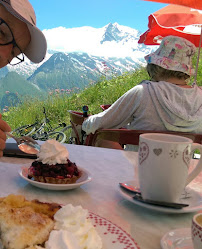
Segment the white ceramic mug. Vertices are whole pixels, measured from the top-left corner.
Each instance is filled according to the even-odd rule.
[[[159,201],[170,202],[175,202],[179,201],[179,199],[185,187],[201,172],[202,168],[202,156],[196,166],[192,171],[193,172],[188,173],[190,163],[194,150],[198,149],[202,155],[202,145],[194,143],[191,139],[185,137],[174,135],[166,134],[150,133],[140,134],[140,138],[138,154],[138,164],[139,180],[140,188],[143,199],[147,199]]]
[[[195,249],[202,249],[202,213],[201,213],[194,215],[192,221],[192,226],[191,230],[192,240],[194,248]]]

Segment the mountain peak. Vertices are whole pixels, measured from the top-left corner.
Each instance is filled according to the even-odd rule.
[[[106,27],[105,33],[104,33],[101,41],[100,42],[102,45],[105,42],[115,41],[117,42],[121,40],[120,37],[120,33],[122,32],[118,29],[117,25],[118,27],[117,23],[111,24],[113,23],[109,23]]]
[[[120,25],[116,22],[114,23],[109,23],[109,24],[105,26],[105,31],[100,42],[102,44],[106,42],[109,42],[114,41],[117,43],[129,38],[133,36],[134,37],[138,37],[139,35],[139,31],[136,30],[126,26]]]

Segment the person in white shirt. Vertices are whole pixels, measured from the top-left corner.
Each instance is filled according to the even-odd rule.
[[[95,133],[96,130],[104,128],[109,129],[115,129],[123,127],[130,129],[144,130],[175,131],[197,133],[202,133],[202,88],[197,86],[196,84],[192,86],[188,85],[190,76],[194,74],[194,70],[192,66],[192,59],[196,50],[195,46],[189,41],[183,38],[172,36],[167,36],[162,41],[158,49],[145,57],[147,64],[147,71],[151,79],[142,81],[141,83],[131,89],[122,96],[108,109],[103,112],[91,116],[86,119],[82,125],[82,129],[88,134]],[[100,146],[106,147],[119,148],[119,145],[111,144]],[[131,150],[134,148],[131,145]]]

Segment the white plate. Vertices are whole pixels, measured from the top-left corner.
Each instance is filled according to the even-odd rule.
[[[89,212],[89,217],[88,217],[91,221],[95,228],[101,238],[103,245],[102,249],[140,249],[134,239],[121,228],[114,224],[110,221],[100,216],[93,213]],[[4,249],[3,248],[0,242],[0,249]]]
[[[173,230],[167,233],[162,237],[161,241],[161,245],[162,249],[193,249],[193,247],[191,235],[191,228],[183,228],[179,229]]]
[[[181,203],[185,203],[190,205],[181,209],[176,209],[167,207],[163,207],[149,204],[140,202],[140,201],[133,199],[132,197],[134,194],[128,191],[121,188],[119,188],[119,190],[122,196],[126,199],[130,201],[139,206],[141,206],[145,208],[157,211],[168,213],[187,213],[196,212],[200,210],[202,210],[202,192],[195,191],[195,189],[190,188],[186,188],[187,192],[189,193],[191,197],[186,199],[181,199]]]
[[[101,249],[139,249],[138,245],[137,244],[134,239],[121,228],[114,224],[108,220],[96,214],[89,212],[89,219],[90,217],[92,223],[97,231],[102,240],[103,244],[103,248]]]
[[[21,177],[28,182],[33,185],[39,188],[51,190],[67,190],[74,189],[92,180],[91,174],[85,169],[78,167],[78,169],[82,171],[82,175],[81,176],[76,182],[77,183],[67,184],[54,184],[38,182],[31,179],[28,179],[27,175],[29,166],[23,166],[18,172]]]

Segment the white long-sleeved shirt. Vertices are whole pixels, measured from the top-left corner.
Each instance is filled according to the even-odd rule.
[[[202,89],[196,85],[192,88],[183,88],[173,84],[162,81],[158,82],[144,81],[132,88],[118,99],[110,108],[103,112],[91,116],[83,122],[82,129],[88,134],[93,133],[98,129],[103,128],[107,128],[109,129],[125,127],[129,129],[146,130],[164,130],[199,133],[202,133]]]

